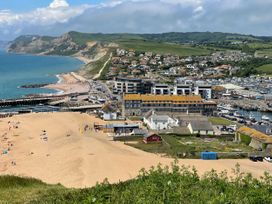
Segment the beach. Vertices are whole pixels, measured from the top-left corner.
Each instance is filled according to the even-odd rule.
[[[148,153],[128,146],[121,142],[115,142],[106,134],[102,132],[96,132],[93,128],[94,123],[99,124],[105,124],[105,122],[93,116],[77,113],[67,113],[60,112],[56,113],[35,113],[15,116],[0,120],[0,147],[1,151],[0,158],[0,175],[13,175],[38,178],[47,183],[53,184],[60,183],[67,187],[81,188],[94,186],[98,182],[103,182],[106,177],[110,183],[116,183],[120,181],[125,181],[136,177],[140,169],[144,168],[148,169],[161,163],[163,165],[170,165],[174,160],[170,158],[166,158],[159,155]],[[272,164],[267,162],[259,163],[252,162],[247,159],[243,160],[232,160],[232,159],[213,161],[208,161],[189,159],[184,160],[179,160],[179,165],[195,166],[198,171],[201,175],[212,169],[219,171],[227,170],[230,174],[237,163],[241,165],[241,171],[252,173],[256,177],[260,177],[266,171],[272,174]]]
[[[50,84],[46,86],[43,87],[43,88],[56,90],[59,91],[58,94],[64,94],[79,93],[83,93],[88,92],[90,88],[89,85],[89,84],[86,79],[79,75],[73,72],[69,72],[71,73],[68,73],[57,75],[58,79],[59,77],[58,83],[54,84]]]

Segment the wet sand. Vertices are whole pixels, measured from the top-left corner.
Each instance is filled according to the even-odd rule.
[[[60,91],[59,94],[63,94],[78,93],[88,92],[90,88],[88,83],[86,79],[81,76],[80,76],[73,72],[70,72],[72,73],[68,73],[59,75],[58,74],[59,82],[55,84],[51,84],[44,87],[44,88],[57,90]]]
[[[96,132],[93,128],[94,122],[101,124],[106,124],[102,120],[86,114],[72,113],[37,113],[35,114],[28,114],[0,120],[0,145],[1,153],[3,149],[9,149],[8,154],[0,154],[0,174],[7,174],[37,178],[51,184],[60,183],[67,187],[74,187],[78,188],[94,186],[97,182],[101,182],[106,178],[112,183],[123,181],[134,178],[138,175],[139,170],[143,168],[149,169],[152,165],[156,165],[160,163],[164,165],[170,165],[173,159],[165,158],[130,147],[120,142],[113,142],[104,132]],[[241,170],[252,173],[255,177],[262,176],[265,170],[272,174],[272,164],[267,162],[259,163],[255,163],[248,160],[231,160],[205,161],[199,160],[188,159],[179,161],[179,165],[186,165],[195,166],[199,173],[202,174],[212,169],[219,171],[228,170],[226,171],[231,172],[237,162],[241,165]]]

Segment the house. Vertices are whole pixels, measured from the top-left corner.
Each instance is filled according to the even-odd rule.
[[[139,124],[130,124],[124,123],[126,124],[107,124],[107,125],[103,127],[105,133],[113,133],[117,136],[124,136],[131,135],[135,132],[133,131],[140,128]]]
[[[235,138],[236,141],[245,143],[253,148],[257,150],[264,150],[267,152],[272,153],[272,137],[259,131],[252,128],[246,127],[248,126],[243,126],[237,130]]]
[[[208,135],[213,135],[215,134],[211,123],[207,121],[191,121],[188,125],[188,129],[190,130],[191,134]]]
[[[103,116],[103,120],[117,120],[117,113],[111,112],[109,113],[105,113],[104,111]]]
[[[153,110],[151,111],[149,111],[144,117],[144,122],[150,129],[159,131],[162,130],[171,129],[171,128],[179,125],[179,121],[176,119],[172,118],[167,115],[156,115]]]
[[[250,127],[252,128],[259,131],[260,132],[261,132],[270,136],[272,136],[272,126],[270,125],[254,125]]]
[[[145,144],[146,142],[146,144],[149,143],[161,143],[162,141],[161,135],[160,137],[158,134],[152,133],[153,134],[149,134],[145,136],[143,140]]]

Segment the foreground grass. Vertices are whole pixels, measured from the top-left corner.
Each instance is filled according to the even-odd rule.
[[[167,167],[163,168],[159,166],[148,171],[142,170],[137,178],[126,182],[122,182],[111,186],[107,181],[92,188],[84,189],[67,189],[61,186],[50,186],[36,180],[8,176],[0,177],[1,181],[0,186],[0,203],[80,203],[87,204],[94,203],[125,203],[132,204],[137,203],[141,204],[184,203],[192,204],[199,203],[216,203],[250,204],[256,203],[268,204],[272,203],[272,177],[266,173],[260,180],[254,179],[251,175],[241,173],[238,164],[233,172],[235,176],[231,177],[227,176],[226,172],[218,173],[214,171],[207,173],[201,178],[195,169],[189,169],[185,167],[181,168],[174,164],[171,168]]]

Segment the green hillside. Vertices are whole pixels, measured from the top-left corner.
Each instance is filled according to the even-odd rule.
[[[270,204],[272,200],[272,176],[266,175],[260,180],[252,178],[252,176],[241,173],[238,165],[234,171],[234,177],[228,178],[225,172],[219,174],[214,171],[207,173],[201,179],[195,170],[190,170],[173,165],[173,168],[161,168],[160,166],[149,171],[142,170],[136,179],[113,185],[108,184],[107,181],[92,188],[84,189],[67,189],[60,185],[48,185],[37,180],[20,178],[11,176],[4,176],[0,177],[0,203],[57,203],[63,204],[68,203],[81,203],[85,204],[96,203],[123,203],[132,204],[136,203],[143,204],[158,204],[169,203],[173,204],[184,203],[188,204],[203,203],[216,203],[248,204],[255,203]]]
[[[259,73],[268,74],[272,74],[272,64],[267,64],[262,66],[261,66],[257,68],[257,71],[261,72]]]

